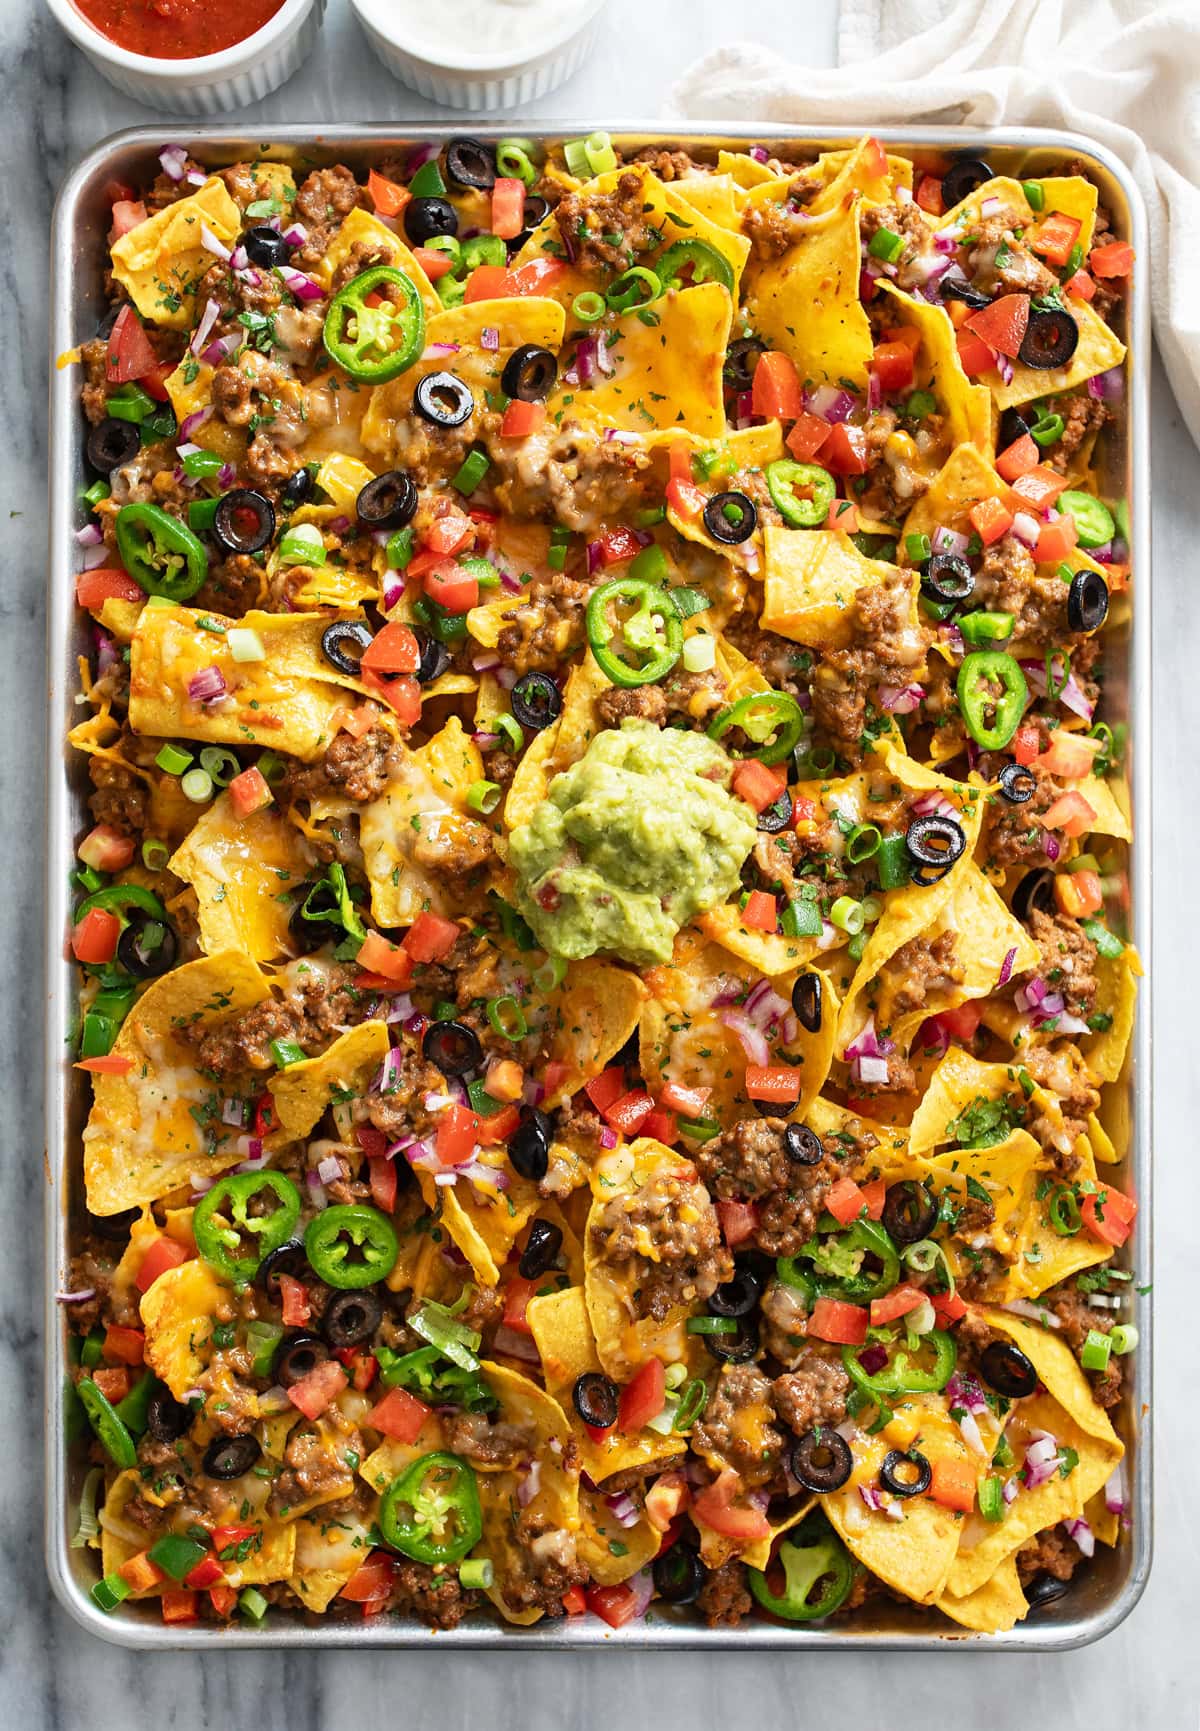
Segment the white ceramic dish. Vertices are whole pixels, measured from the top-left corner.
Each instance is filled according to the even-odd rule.
[[[123,49],[104,36],[76,8],[72,0],[46,0],[50,10],[61,27],[95,67],[116,88],[151,107],[180,115],[203,116],[232,111],[268,95],[292,77],[310,53],[320,28],[326,0],[285,0],[277,13],[248,38],[212,55],[176,60],[155,59]]]
[[[591,50],[606,0],[589,0],[584,6],[571,6],[566,23],[546,32],[538,49],[506,56],[497,52],[479,53],[466,48],[435,50],[425,42],[412,46],[404,39],[387,0],[349,0],[363,31],[378,57],[400,82],[441,106],[487,113],[524,105],[556,89],[581,68]]]

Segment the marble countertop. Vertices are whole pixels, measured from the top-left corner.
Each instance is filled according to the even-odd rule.
[[[1157,366],[1152,429],[1155,557],[1157,1004],[1160,1035],[1157,1113],[1157,1558],[1146,1596],[1127,1622],[1096,1649],[1034,1658],[948,1652],[944,1656],[620,1655],[268,1653],[144,1658],[86,1636],[50,1597],[42,1562],[41,1367],[38,1338],[41,1184],[39,989],[41,936],[45,531],[46,263],[49,208],[68,164],[108,133],[155,117],[105,85],[61,35],[40,0],[5,0],[0,7],[0,65],[3,75],[0,279],[6,306],[0,516],[8,524],[0,611],[13,653],[0,697],[4,736],[14,742],[0,758],[0,872],[22,891],[0,901],[0,945],[9,1011],[0,1018],[0,1218],[8,1223],[0,1266],[0,1428],[9,1469],[0,1473],[0,1727],[31,1731],[145,1731],[167,1724],[189,1731],[317,1731],[366,1722],[385,1704],[402,1722],[528,1730],[649,1724],[661,1728],[885,1722],[899,1731],[949,1720],[986,1722],[992,1731],[1040,1723],[1062,1731],[1109,1731],[1127,1724],[1159,1731],[1196,1726],[1199,1690],[1194,1631],[1197,1524],[1191,1503],[1200,1420],[1193,1313],[1184,1298],[1194,1251],[1194,1128],[1200,1121],[1200,1067],[1188,1059],[1183,1035],[1195,1003],[1183,886],[1193,883],[1200,763],[1180,742],[1200,737],[1200,627],[1190,580],[1200,533],[1200,464]],[[655,116],[672,79],[692,55],[738,34],[728,0],[615,0],[592,64],[526,117]],[[331,0],[321,47],[297,79],[238,120],[418,119],[441,113],[397,85],[370,57],[344,0]],[[816,64],[833,61],[836,0],[757,0],[752,31],[780,49],[794,44]]]

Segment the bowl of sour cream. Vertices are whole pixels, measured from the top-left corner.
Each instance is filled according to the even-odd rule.
[[[556,89],[582,66],[590,52],[605,0],[350,0],[355,13],[373,49],[396,78],[425,97],[450,108],[490,111],[523,105]]]

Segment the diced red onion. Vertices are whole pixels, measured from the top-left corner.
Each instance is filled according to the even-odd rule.
[[[239,243],[233,250],[230,262],[233,269],[240,276],[249,270],[250,266],[249,256],[244,245]]]
[[[541,1460],[534,1460],[523,1474],[517,1486],[516,1496],[519,1506],[526,1507],[533,1501],[540,1489],[541,1467]],[[506,1331],[511,1334],[516,1331],[509,1329]]]
[[[179,432],[181,439],[186,440],[190,439],[192,433],[212,415],[213,410],[211,405],[207,405],[188,414],[180,425]]]
[[[643,1618],[653,1595],[653,1583],[651,1571],[644,1567],[633,1576],[626,1584],[633,1590],[633,1618],[638,1619]]]
[[[600,1146],[607,1151],[617,1147],[619,1138],[615,1130],[606,1125],[602,1128],[599,1138]]]
[[[221,1114],[222,1122],[228,1125],[239,1128],[244,1126],[246,1118],[246,1102],[238,1097],[228,1097],[223,1100]]]
[[[227,688],[223,673],[215,665],[204,668],[189,679],[187,689],[190,701],[200,703],[206,703],[226,695]]]
[[[96,647],[98,676],[102,676],[120,664],[121,658],[113,639],[98,626],[94,626],[94,636]]]
[[[106,546],[101,543],[83,550],[81,564],[83,570],[91,570],[105,564],[109,556]]]
[[[747,153],[751,159],[760,164],[766,164],[769,160],[769,154],[765,147],[758,145],[752,145],[749,149]]]
[[[942,230],[934,234],[933,241],[934,246],[938,253],[951,259],[957,250],[957,230]],[[966,280],[961,270],[958,274]]]
[[[915,683],[902,687],[888,685],[880,686],[878,695],[881,707],[884,711],[900,715],[912,713],[916,710],[926,694],[925,687]]]
[[[207,364],[218,366],[241,346],[242,339],[240,334],[231,333],[208,344],[201,357]]]
[[[427,345],[422,355],[422,360],[442,357],[459,352],[460,344],[438,342]]]
[[[235,1170],[239,1172],[260,1170],[267,1164],[268,1156],[264,1150],[262,1139],[258,1137],[244,1136],[237,1139],[237,1148],[243,1158]]]
[[[952,269],[952,259],[942,253],[940,248],[933,253],[922,253],[913,258],[908,265],[909,275],[920,285],[928,285],[936,283]]]
[[[303,246],[308,238],[308,230],[303,223],[293,222],[284,233],[282,237],[287,245],[294,249]]]
[[[895,1045],[893,1041],[876,1033],[873,1014],[867,1020],[857,1036],[846,1046],[844,1054],[846,1060],[851,1062],[863,1057],[871,1058],[886,1057],[895,1051]]]
[[[1007,985],[1011,979],[1017,952],[1015,948],[1011,948],[1006,954],[1000,972],[997,983],[997,988]]]
[[[935,528],[931,541],[933,552],[965,555],[970,540],[966,535],[946,527]]]
[[[1014,365],[1011,358],[999,351],[995,351],[995,363],[996,369],[1003,383],[1007,385],[1011,383],[1014,375]]]
[[[1041,532],[1041,524],[1031,513],[1020,511],[1015,514],[1011,528],[1014,535],[1028,547],[1035,547]]]
[[[329,521],[328,527],[331,532],[337,534],[344,534],[351,526],[351,522],[349,518],[342,514]]]
[[[1006,1506],[1010,1506],[1016,1500],[1018,1493],[1018,1483],[1016,1475],[1012,1475],[1004,1484],[1002,1488],[1002,1497]]]
[[[394,1092],[399,1087],[402,1073],[401,1056],[398,1047],[390,1046],[370,1086],[370,1092],[383,1093]],[[408,1012],[411,1013],[412,1001],[408,998]]]
[[[888,1363],[888,1352],[884,1346],[877,1344],[866,1347],[858,1356],[858,1361],[868,1376],[876,1375]]]
[[[867,404],[868,410],[876,410],[881,407],[883,399],[882,385],[877,373],[871,371],[868,376]]]
[[[480,345],[482,349],[492,352],[498,351],[500,344],[500,333],[498,327],[483,327],[480,333]]]
[[[1118,365],[1087,380],[1087,393],[1095,399],[1107,402],[1120,401],[1124,392],[1124,377],[1123,368]]]
[[[56,1302],[64,1304],[70,1304],[86,1302],[96,1296],[96,1288],[86,1288],[73,1291],[57,1291],[55,1295]]]
[[[627,1529],[636,1526],[640,1519],[639,1510],[627,1491],[605,1497],[606,1506],[622,1526]]]
[[[616,443],[629,446],[641,445],[642,441],[637,433],[615,428],[609,427],[604,430],[604,442]]]
[[[507,593],[518,594],[522,592],[523,586],[519,579],[509,572],[502,570],[500,574],[501,580],[501,586]]]
[[[1113,558],[1112,543],[1111,541],[1100,546],[1089,549],[1090,557],[1096,562],[1102,564],[1112,563]]]
[[[317,1175],[320,1182],[327,1186],[340,1180],[342,1176],[342,1168],[341,1163],[335,1155],[329,1155],[321,1159],[316,1168]]]
[[[103,535],[98,525],[93,522],[90,522],[75,532],[74,539],[77,545],[81,547],[92,547],[101,545],[103,541]]]
[[[976,1418],[970,1411],[964,1411],[957,1421],[961,1434],[969,1449],[985,1458],[990,1458],[990,1450],[982,1438]]]
[[[403,1021],[413,1013],[414,1005],[411,996],[405,992],[394,996],[385,1017],[386,1022],[390,1024]]]
[[[225,462],[218,472],[217,478],[219,486],[226,488],[231,486],[236,478],[236,468],[231,462]]]
[[[224,245],[206,224],[202,222],[200,228],[200,239],[202,248],[211,253],[223,262],[230,263],[232,258],[232,251]]]
[[[1003,1304],[1001,1308],[1055,1330],[1060,1329],[1062,1325],[1057,1315],[1046,1307],[1025,1299],[1016,1299]]]
[[[382,591],[382,597],[384,609],[389,611],[398,604],[405,594],[405,582],[401,579],[395,579],[395,573],[389,573],[388,576],[396,580],[389,581],[385,580]]]
[[[884,1506],[879,1492],[873,1485],[860,1484],[858,1488],[862,1500],[868,1509],[874,1512],[881,1512]]]
[[[518,675],[514,668],[507,666],[500,668],[496,673],[497,680],[503,689],[511,691],[515,685]]]
[[[742,1012],[732,1009],[721,1011],[720,1021],[735,1034],[741,1044],[748,1063],[757,1066],[768,1066],[770,1062],[770,1051],[765,1034]]]
[[[958,626],[952,623],[944,623],[939,626],[939,635],[954,654],[961,656],[965,655],[965,644],[961,631]]]
[[[482,752],[487,753],[493,751],[500,743],[501,736],[497,733],[485,731],[476,731],[471,736],[472,743]]]
[[[177,456],[182,460],[188,456],[193,455],[199,452],[201,447],[193,443],[185,441],[176,447]]]
[[[1051,863],[1055,862],[1059,859],[1061,850],[1059,840],[1048,831],[1042,836],[1042,846],[1044,854]]]
[[[950,1408],[960,1407],[974,1415],[979,1415],[987,1412],[988,1408],[981,1386],[975,1378],[956,1371],[951,1377],[946,1386],[946,1397]]]
[[[806,406],[810,412],[833,424],[845,422],[855,407],[855,399],[846,391],[831,385],[824,385],[806,394]]]
[[[207,177],[202,171],[194,169],[187,171],[184,177],[187,184],[199,187],[205,184]]]
[[[940,1057],[948,1050],[951,1043],[950,1036],[940,1017],[935,1016],[927,1019],[918,1030],[917,1045],[924,1051]]]
[[[525,1079],[522,1090],[522,1099],[524,1104],[531,1107],[540,1105],[545,1096],[545,1090],[543,1084],[534,1077],[530,1076]]]
[[[912,814],[918,816],[938,815],[956,819],[960,816],[958,809],[946,795],[938,790],[930,790],[916,799],[911,806]]]
[[[1125,1512],[1127,1499],[1125,1483],[1124,1466],[1120,1462],[1104,1486],[1105,1507],[1111,1512],[1121,1514]]]
[[[211,297],[207,300],[199,322],[189,344],[189,348],[192,354],[199,355],[207,344],[212,331],[220,316],[221,310],[219,302]],[[207,412],[211,413],[211,407]]]
[[[406,170],[411,178],[419,168],[438,154],[440,149],[440,143],[431,141],[414,147],[406,161]]]
[[[985,218],[999,214],[1002,208],[1001,200],[993,195],[984,199],[981,203],[979,209],[980,216]]]
[[[1065,1520],[1063,1524],[1068,1534],[1074,1541],[1083,1556],[1090,1558],[1094,1556],[1096,1542],[1094,1532],[1085,1518],[1079,1517]]]
[[[855,1081],[865,1085],[886,1085],[889,1078],[888,1062],[886,1058],[863,1057],[855,1060],[852,1066],[852,1073]]]
[[[455,1103],[450,1093],[431,1091],[425,1093],[422,1099],[422,1104],[425,1111],[431,1113],[437,1113],[445,1110]]]
[[[311,277],[289,265],[279,266],[279,273],[286,286],[298,301],[311,301],[324,298],[324,290]]]
[[[593,575],[603,565],[604,549],[603,541],[597,539],[587,543],[586,550],[587,571],[589,576]]]
[[[324,1210],[328,1205],[328,1198],[316,1170],[309,1170],[306,1175],[307,1184],[309,1191],[309,1201],[319,1210]]]
[[[164,173],[172,181],[178,183],[184,179],[188,154],[186,148],[177,144],[164,146],[159,155],[159,161]]]

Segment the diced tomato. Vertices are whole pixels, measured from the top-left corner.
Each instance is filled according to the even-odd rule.
[[[880,1221],[886,1199],[887,1182],[882,1178],[877,1178],[860,1186],[860,1190],[865,1203],[867,1218]]]
[[[636,1616],[637,1599],[633,1590],[626,1582],[616,1585],[599,1587],[593,1586],[586,1590],[587,1607],[614,1630],[621,1628]]]
[[[718,1200],[715,1206],[724,1240],[731,1250],[753,1236],[757,1228],[757,1213],[753,1203],[742,1201],[728,1201]]]
[[[1037,466],[1039,459],[1038,448],[1031,436],[1025,433],[998,455],[995,466],[998,472],[1005,481],[1012,482]]]
[[[342,1366],[332,1359],[321,1363],[286,1390],[292,1404],[308,1418],[315,1421],[347,1386],[349,1380]]]
[[[431,1408],[403,1387],[393,1387],[370,1411],[365,1421],[370,1427],[403,1444],[413,1444],[431,1413]]]
[[[599,540],[599,546],[601,562],[605,568],[631,560],[639,554],[642,544],[631,528],[619,526],[604,533]]]
[[[526,1334],[532,1333],[527,1316],[527,1307],[530,1299],[536,1295],[539,1281],[526,1278],[517,1274],[509,1280],[505,1289],[505,1301],[502,1321],[505,1326]]]
[[[678,1140],[678,1126],[676,1114],[656,1109],[647,1116],[640,1129],[640,1134],[669,1146]]]
[[[584,1085],[584,1090],[596,1111],[603,1116],[627,1091],[625,1072],[620,1066],[610,1066]]]
[[[403,948],[392,944],[375,931],[369,930],[359,950],[357,960],[359,966],[369,972],[377,974],[401,986],[407,983],[411,976],[414,957],[406,942]]]
[[[799,1069],[788,1065],[774,1066],[748,1065],[745,1070],[745,1088],[749,1098],[781,1104],[792,1103],[799,1099],[802,1079]]]
[[[1103,907],[1103,893],[1100,876],[1095,872],[1084,870],[1075,872],[1060,872],[1054,878],[1054,891],[1056,904],[1063,913],[1073,918],[1080,919],[1099,913]]]
[[[119,312],[109,336],[106,357],[105,377],[108,384],[114,385],[138,380],[155,366],[158,358],[133,306],[127,303]]]
[[[238,1603],[238,1591],[232,1587],[224,1584],[215,1585],[209,1589],[209,1598],[214,1610],[219,1617],[226,1618],[231,1617]]]
[[[424,575],[425,595],[450,614],[463,614],[478,605],[479,587],[477,578],[470,572],[446,558]]]
[[[411,199],[408,189],[381,175],[372,169],[369,173],[367,189],[377,213],[385,217],[393,217],[398,215]]]
[[[354,1137],[359,1146],[368,1158],[385,1158],[389,1138],[381,1131],[369,1123],[363,1123],[355,1127]]]
[[[145,1592],[153,1589],[163,1578],[163,1572],[150,1557],[147,1550],[135,1554],[120,1565],[116,1571],[134,1592]]]
[[[131,1384],[129,1370],[125,1368],[108,1368],[100,1367],[92,1370],[92,1379],[100,1391],[111,1404],[116,1405],[125,1399],[130,1392]]]
[[[101,823],[94,826],[77,848],[78,857],[87,865],[99,872],[111,873],[122,870],[132,862],[135,849],[133,840],[109,824]]]
[[[379,693],[402,725],[408,727],[415,725],[421,717],[422,703],[421,687],[415,676],[408,674],[381,675],[373,669],[364,668],[359,672],[362,682]]]
[[[430,282],[434,283],[453,269],[453,262],[447,253],[441,250],[423,247],[415,249],[413,256]]]
[[[974,1509],[976,1490],[976,1467],[969,1457],[938,1456],[932,1463],[932,1477],[928,1494],[932,1500],[945,1507],[967,1514]]]
[[[238,773],[229,783],[229,792],[233,806],[239,816],[245,817],[263,809],[273,803],[273,792],[257,766],[252,766]]]
[[[914,356],[912,348],[902,341],[888,341],[876,345],[873,352],[871,368],[885,394],[904,390],[911,384],[914,376]]]
[[[945,1326],[960,1320],[966,1314],[967,1304],[956,1291],[954,1294],[942,1293],[931,1295],[931,1302],[939,1323]]]
[[[564,1594],[561,1602],[564,1613],[569,1617],[583,1614],[587,1608],[587,1600],[583,1587],[579,1585],[574,1585]]]
[[[745,906],[741,911],[741,923],[748,929],[774,933],[777,925],[777,909],[775,895],[756,890],[750,892]]]
[[[827,440],[831,429],[830,424],[820,417],[808,411],[802,411],[795,420],[785,442],[790,453],[798,462],[812,462]]]
[[[279,1125],[273,1099],[269,1091],[265,1091],[255,1101],[253,1134],[257,1137],[263,1138],[271,1135],[278,1129]]]
[[[1060,795],[1045,813],[1038,816],[1037,820],[1048,830],[1057,829],[1069,837],[1077,837],[1085,834],[1095,825],[1097,814],[1081,793],[1076,790],[1071,790]]]
[[[875,1327],[883,1326],[907,1314],[925,1302],[925,1294],[917,1288],[906,1285],[898,1285],[881,1298],[870,1300],[870,1326]]]
[[[661,1359],[654,1357],[643,1364],[622,1391],[619,1400],[618,1425],[621,1431],[627,1433],[638,1432],[664,1409],[666,1389],[665,1366]]]
[[[218,1525],[211,1530],[211,1538],[214,1551],[218,1553],[231,1546],[237,1546],[254,1537],[261,1530],[256,1524],[243,1522]]]
[[[494,1145],[509,1140],[521,1123],[521,1111],[514,1105],[509,1105],[499,1112],[489,1115],[481,1120],[480,1138],[483,1145]]]
[[[1034,763],[1039,756],[1041,748],[1038,727],[1033,723],[1023,723],[1014,736],[1011,748],[1016,762],[1024,767]]]
[[[832,473],[839,476],[851,476],[865,473],[868,467],[867,435],[864,427],[845,422],[832,426],[828,439],[821,450],[821,463]]]
[[[554,1095],[569,1072],[569,1067],[564,1060],[552,1059],[545,1066],[543,1074],[543,1085],[547,1096]]]
[[[852,501],[836,497],[831,501],[827,517],[825,527],[834,530],[840,530],[849,536],[859,532],[859,521],[857,505]]]
[[[78,574],[75,580],[76,602],[85,609],[97,611],[110,599],[117,599],[133,603],[145,602],[145,591],[120,567],[98,567]]]
[[[365,737],[379,722],[381,713],[377,706],[369,701],[351,710],[343,708],[337,709],[331,719],[335,731],[344,730],[357,740]]]
[[[711,1087],[686,1087],[673,1081],[660,1088],[659,1101],[660,1105],[670,1111],[678,1113],[686,1118],[693,1119],[701,1117],[712,1091]]]
[[[364,1393],[370,1388],[378,1372],[378,1361],[374,1354],[358,1352],[351,1367],[352,1386],[357,1392]]]
[[[1078,540],[1078,529],[1073,517],[1064,514],[1052,522],[1042,524],[1035,548],[1035,558],[1038,563],[1062,563],[1074,549]]]
[[[1034,510],[1041,512],[1047,510],[1057,499],[1066,486],[1067,478],[1044,465],[1039,464],[1036,468],[1027,471],[1016,479],[1012,485],[1013,493]]]
[[[434,518],[422,534],[422,542],[425,548],[442,556],[451,557],[462,552],[473,538],[474,528],[469,516],[451,505]]]
[[[139,1291],[145,1293],[159,1276],[189,1259],[189,1249],[174,1238],[161,1234],[155,1238],[146,1250],[134,1281]]]
[[[731,791],[747,803],[756,812],[761,812],[776,801],[787,786],[786,768],[766,765],[753,758],[745,758],[735,765],[731,779]]]
[[[103,1357],[110,1362],[133,1367],[140,1366],[144,1361],[145,1334],[142,1330],[128,1326],[113,1323],[107,1326],[102,1349]],[[139,1284],[139,1290],[147,1290]]]
[[[720,1535],[749,1542],[770,1536],[770,1526],[765,1513],[751,1505],[736,1506],[735,1500],[744,1488],[739,1473],[727,1467],[715,1481],[698,1492],[693,1501],[693,1509],[696,1519]]]
[[[138,379],[138,383],[155,401],[164,402],[169,401],[169,393],[166,386],[166,380],[175,371],[175,364],[170,361],[159,361]]]
[[[161,1615],[164,1623],[171,1625],[196,1621],[198,1617],[196,1592],[190,1589],[172,1588],[164,1591],[161,1597]]]
[[[825,1197],[825,1207],[844,1226],[863,1216],[866,1208],[866,1200],[860,1186],[848,1176],[842,1176],[831,1188]]]
[[[442,960],[452,950],[463,929],[455,922],[430,912],[422,912],[411,926],[403,942],[403,948],[413,962],[425,964]]]
[[[215,1554],[210,1553],[199,1561],[185,1576],[185,1585],[190,1588],[200,1590],[210,1589],[223,1580],[224,1570],[222,1563]]]
[[[279,1286],[282,1311],[282,1321],[286,1327],[301,1327],[308,1323],[311,1314],[307,1288],[300,1280],[281,1272],[276,1278]]]
[[[540,256],[508,271],[507,293],[511,295],[546,295],[568,269],[564,261]]]
[[[420,664],[420,648],[415,634],[408,625],[392,620],[377,632],[361,658],[361,665],[381,672],[404,673],[416,673]]]
[[[940,216],[945,214],[941,178],[926,174],[921,176],[916,189],[915,198],[918,205],[930,215]]]
[[[382,1157],[368,1158],[368,1179],[373,1204],[385,1213],[391,1214],[395,1209],[398,1185],[398,1177],[395,1161]]]
[[[546,409],[543,403],[524,401],[520,399],[512,399],[506,408],[501,421],[500,436],[504,438],[519,438],[526,437],[541,430],[546,418]]]
[[[867,174],[873,178],[887,178],[889,174],[889,167],[886,150],[882,143],[874,136],[869,136],[862,147],[862,164]]]
[[[964,371],[969,378],[977,377],[992,370],[995,365],[995,356],[988,344],[974,332],[965,328],[959,328],[956,334],[956,348]]]
[[[982,1019],[982,1005],[974,1000],[940,1013],[936,1019],[942,1029],[953,1038],[965,1042],[970,1041],[976,1032]]]
[[[94,1074],[125,1075],[133,1068],[133,1058],[113,1052],[105,1055],[78,1060],[73,1067]]]
[[[802,824],[807,825],[811,823],[815,814],[815,802],[807,797],[798,795],[793,797],[793,826],[798,829]]]
[[[1093,276],[1109,279],[1127,276],[1131,273],[1135,257],[1134,248],[1127,242],[1115,241],[1092,249],[1089,255],[1089,266]]]
[[[864,1307],[821,1296],[815,1301],[807,1326],[807,1333],[814,1338],[837,1344],[858,1345],[865,1344],[870,1312]]]
[[[767,419],[793,420],[804,411],[803,391],[797,370],[791,358],[783,352],[769,350],[760,355],[754,370],[752,385],[752,412]]]
[[[669,1535],[672,1525],[686,1508],[690,1500],[690,1489],[687,1479],[682,1471],[673,1470],[661,1474],[650,1487],[645,1497],[644,1510],[647,1521],[658,1532]]]
[[[1097,284],[1087,270],[1079,269],[1063,285],[1063,291],[1067,296],[1090,302],[1095,298]]]
[[[1138,1210],[1138,1204],[1133,1198],[1104,1184],[1096,1193],[1081,1197],[1080,1208],[1084,1224],[1093,1236],[1115,1247],[1123,1245],[1130,1235]]]
[[[1062,211],[1052,211],[1040,222],[1028,242],[1031,249],[1058,270],[1066,265],[1081,230],[1081,221]]]
[[[493,233],[505,240],[513,240],[521,233],[524,226],[524,213],[526,190],[524,183],[518,179],[498,176],[493,185],[491,207],[491,224]]]
[[[478,1142],[480,1126],[480,1118],[470,1107],[455,1103],[442,1110],[438,1117],[438,1126],[435,1139],[435,1149],[439,1160],[444,1167],[455,1166],[469,1159]]]
[[[390,1590],[396,1567],[396,1560],[382,1550],[376,1550],[371,1553],[350,1578],[340,1592],[339,1597],[354,1603],[366,1603],[386,1596]]]
[[[653,1098],[643,1089],[634,1089],[625,1093],[604,1110],[603,1115],[607,1123],[621,1134],[630,1137],[636,1135],[639,1129],[654,1110]]]
[[[97,965],[110,962],[115,956],[122,923],[116,914],[101,908],[91,908],[71,931],[71,946],[76,959],[84,963]]]
[[[701,515],[707,502],[707,498],[703,491],[689,480],[674,478],[670,478],[666,490],[666,502],[671,511],[682,518],[690,520]]]
[[[510,273],[504,265],[481,264],[475,267],[466,280],[464,299],[466,304],[473,304],[480,301],[506,297],[512,293]]]
[[[1092,770],[1096,756],[1101,749],[1101,740],[1059,727],[1050,733],[1048,746],[1034,761],[1038,768],[1066,780],[1078,780],[1088,775]]]
[[[132,200],[135,195],[135,188],[129,183],[119,180],[114,177],[105,183],[101,195],[103,200],[110,205],[122,200]]]
[[[984,545],[989,546],[1004,536],[1011,527],[1014,519],[1014,514],[999,498],[991,497],[977,502],[969,511],[969,519]]]

